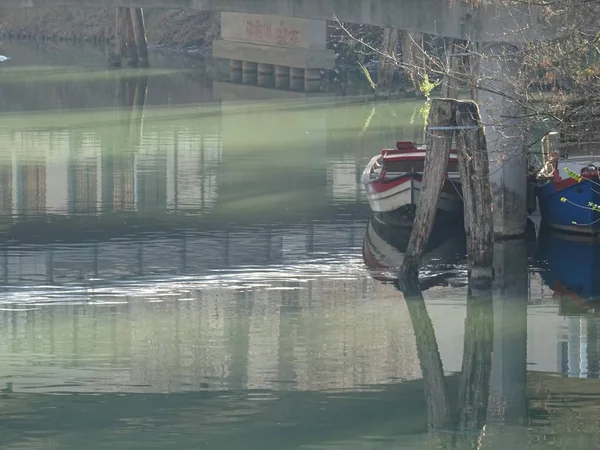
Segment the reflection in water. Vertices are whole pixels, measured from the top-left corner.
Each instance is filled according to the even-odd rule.
[[[597,303],[600,297],[600,242],[594,238],[563,234],[545,228],[539,241],[537,258],[545,265],[544,280],[554,293],[553,297],[558,301],[561,315],[565,316],[567,321],[567,331],[558,345],[560,370],[565,376],[583,378],[598,378],[600,370],[600,322],[597,312]]]
[[[75,66],[58,51],[40,54],[12,50],[0,87],[0,331],[0,446],[2,450],[84,448],[347,449],[420,449],[432,442],[458,448],[482,445],[497,448],[594,448],[598,381],[554,376],[598,376],[596,320],[587,306],[585,317],[562,297],[558,303],[541,279],[553,276],[587,302],[598,270],[583,248],[567,256],[578,244],[540,241],[540,249],[561,250],[528,268],[527,247],[521,240],[496,244],[495,279],[490,290],[467,286],[464,267],[464,235],[442,227],[431,242],[419,299],[401,298],[388,281],[401,260],[407,236],[370,218],[358,177],[372,153],[398,140],[422,141],[419,103],[390,102],[373,105],[332,99],[227,100],[228,92],[213,92],[203,74],[178,66],[140,71],[105,71],[103,55],[79,54],[86,67]],[[555,267],[576,268],[563,278]]]
[[[373,278],[383,281],[390,281],[396,279],[395,273],[401,266],[410,237],[411,229],[405,227],[393,226],[379,220],[377,215],[372,215],[369,220],[362,248],[363,261],[370,270]],[[422,259],[421,278],[420,282],[422,291],[430,286],[441,283],[443,279],[456,274],[458,265],[464,262],[466,249],[465,233],[461,225],[453,227],[441,222],[435,225],[429,239]]]
[[[458,382],[458,393],[454,394],[450,391],[441,360],[434,328],[428,313],[421,290],[410,291],[410,287],[403,292],[414,330],[419,360],[425,386],[425,396],[427,404],[429,432],[434,447],[439,448],[451,447],[454,442],[466,448],[474,447],[484,431],[488,414],[487,410],[493,350],[494,320],[492,302],[492,285],[483,286],[473,285],[470,281],[467,298],[462,366]]]

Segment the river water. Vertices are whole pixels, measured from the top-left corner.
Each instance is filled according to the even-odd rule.
[[[268,92],[209,80],[211,71],[199,61],[153,54],[151,70],[106,71],[102,52],[97,48],[3,43],[0,53],[12,57],[0,66],[0,449],[336,449],[418,449],[436,445],[493,448],[597,448],[600,323],[590,297],[599,296],[598,243],[542,231],[532,223],[529,238],[495,244],[495,284],[474,303],[469,293],[464,253],[464,236],[448,231],[437,236],[425,258],[423,299],[405,299],[390,282],[407,234],[372,221],[360,182],[361,169],[376,152],[398,140],[423,141],[422,102],[373,103],[361,98],[323,96],[306,98],[294,93]],[[471,408],[450,407],[457,416],[489,399],[487,408],[472,427],[441,426],[439,401],[462,406],[471,392]],[[443,363],[443,387],[431,385],[431,373],[422,370],[430,361]],[[479,368],[465,384],[467,360]]]

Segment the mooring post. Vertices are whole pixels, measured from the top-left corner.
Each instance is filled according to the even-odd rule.
[[[122,48],[121,39],[121,27],[120,12],[119,8],[115,8],[114,32],[111,32],[108,26],[105,29],[105,47],[107,59],[109,67],[114,68],[121,67]]]
[[[122,61],[126,54],[126,39],[127,27],[126,18],[124,18],[124,12],[128,8],[118,7],[116,8],[115,29],[115,42],[116,54],[119,59],[119,66],[122,66]]]
[[[148,67],[149,63],[145,26],[142,8],[131,7],[130,10],[132,21],[134,35],[138,58],[138,63],[140,67]]]
[[[472,101],[457,101],[456,114],[456,142],[464,208],[464,226],[468,238],[467,245],[470,280],[475,282],[479,280],[488,282],[492,280],[493,250],[493,218],[489,163],[485,136],[477,104]]]
[[[437,129],[429,131],[425,156],[425,165],[422,180],[421,190],[417,205],[413,227],[402,265],[399,270],[398,276],[399,288],[402,290],[416,284],[421,257],[434,225],[440,195],[444,179],[454,132],[456,100],[448,99],[433,99],[428,118],[428,126],[443,127],[447,126],[451,129]]]

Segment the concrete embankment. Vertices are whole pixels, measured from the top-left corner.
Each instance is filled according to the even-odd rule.
[[[115,11],[106,9],[84,9],[64,7],[29,9],[8,9],[0,7],[0,38],[16,38],[21,39],[101,42],[111,33],[114,26]],[[145,17],[147,37],[150,46],[167,49],[210,54],[213,39],[219,35],[219,13],[192,11],[152,9],[145,11]]]

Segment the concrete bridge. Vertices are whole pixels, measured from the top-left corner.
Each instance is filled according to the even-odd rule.
[[[487,6],[472,7],[470,3],[460,0],[264,0],[2,0],[2,7],[50,7],[67,6],[83,8],[107,8],[121,6],[204,10],[211,11],[274,15],[295,18],[331,20],[337,17],[339,21],[394,28],[454,38],[468,38],[478,41],[496,41],[513,42],[536,36],[539,12],[536,7],[514,2],[514,6],[498,8]]]

